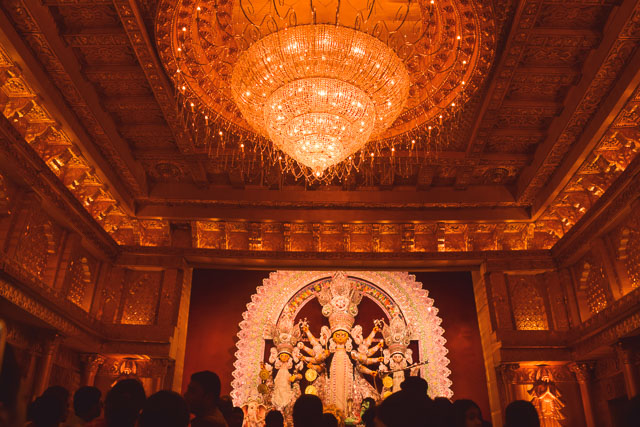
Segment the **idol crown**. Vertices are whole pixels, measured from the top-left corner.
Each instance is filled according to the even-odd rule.
[[[293,354],[292,353],[296,344],[297,344],[301,337],[300,329],[294,323],[293,319],[290,315],[286,314],[281,317],[281,318],[276,326],[274,326],[272,333],[273,341],[278,354],[285,353]]]
[[[362,298],[362,293],[356,287],[356,283],[349,279],[345,272],[338,272],[332,278],[328,285],[325,285],[317,295],[319,301],[322,306],[322,312],[324,316],[328,317],[331,330],[332,333],[338,330],[342,330],[350,333],[354,323],[355,317],[358,313],[358,305]]]
[[[410,327],[405,322],[401,315],[398,314],[391,318],[389,325],[385,324],[382,330],[382,333],[384,340],[388,347],[390,354],[400,353],[404,354],[410,343],[412,333]]]

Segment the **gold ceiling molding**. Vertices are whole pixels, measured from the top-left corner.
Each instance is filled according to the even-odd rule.
[[[139,220],[128,215],[120,206],[106,184],[98,176],[94,168],[87,160],[77,146],[67,135],[56,119],[50,114],[38,95],[24,77],[3,46],[0,46],[0,106],[2,113],[24,139],[36,152],[48,167],[75,197],[98,224],[119,244],[149,246],[168,245],[168,222]]]

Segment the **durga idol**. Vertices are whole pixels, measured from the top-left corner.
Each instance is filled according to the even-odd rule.
[[[364,340],[362,336],[362,328],[358,326],[353,327],[358,311],[357,307],[362,298],[361,292],[357,290],[354,282],[348,279],[345,273],[337,273],[327,287],[326,284],[317,295],[324,316],[328,317],[330,327],[322,326],[319,340],[310,332],[306,322],[301,325],[313,348],[302,348],[310,356],[301,358],[311,366],[328,366],[323,395],[325,407],[334,408],[345,417],[350,417],[354,407],[359,407],[360,401],[366,397],[379,397],[374,388],[363,378],[362,374],[376,376],[377,372],[366,367],[379,362],[381,357],[370,358],[381,346],[377,344],[369,348],[373,337],[379,329],[375,327],[368,339]],[[356,352],[353,347],[353,341],[360,345]]]

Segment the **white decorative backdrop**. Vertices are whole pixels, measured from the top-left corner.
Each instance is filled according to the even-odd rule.
[[[250,397],[256,395],[260,380],[258,376],[265,352],[265,339],[270,338],[264,328],[276,323],[289,301],[299,290],[313,282],[333,276],[334,271],[278,271],[271,274],[256,291],[247,307],[241,322],[233,375],[231,395],[235,406],[241,407],[245,405]],[[346,271],[349,277],[369,282],[389,295],[413,331],[412,340],[418,340],[420,361],[429,361],[422,369],[422,376],[428,381],[430,397],[453,397],[449,375],[446,341],[442,335],[444,331],[440,325],[442,321],[432,299],[428,297],[428,290],[422,289],[422,284],[416,281],[414,276],[404,272],[390,272]]]

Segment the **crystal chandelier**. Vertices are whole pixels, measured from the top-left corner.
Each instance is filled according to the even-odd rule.
[[[414,177],[424,161],[430,161],[433,147],[443,148],[457,144],[457,134],[467,132],[459,125],[460,113],[487,76],[495,55],[496,29],[491,2],[464,0],[321,2],[317,0],[238,0],[228,1],[192,0],[160,0],[156,22],[156,42],[163,65],[175,84],[178,106],[182,146],[189,154],[206,155],[212,174],[227,172],[246,182],[273,182],[280,172],[291,183],[303,178],[310,183],[354,183],[374,180],[378,177]]]
[[[319,176],[325,170],[341,162],[362,148],[368,141],[384,132],[401,113],[409,93],[410,78],[402,61],[385,43],[363,32],[338,25],[315,24],[290,27],[270,34],[254,43],[239,58],[233,68],[231,79],[231,91],[236,104],[249,124],[259,133],[270,140],[281,150]]]

